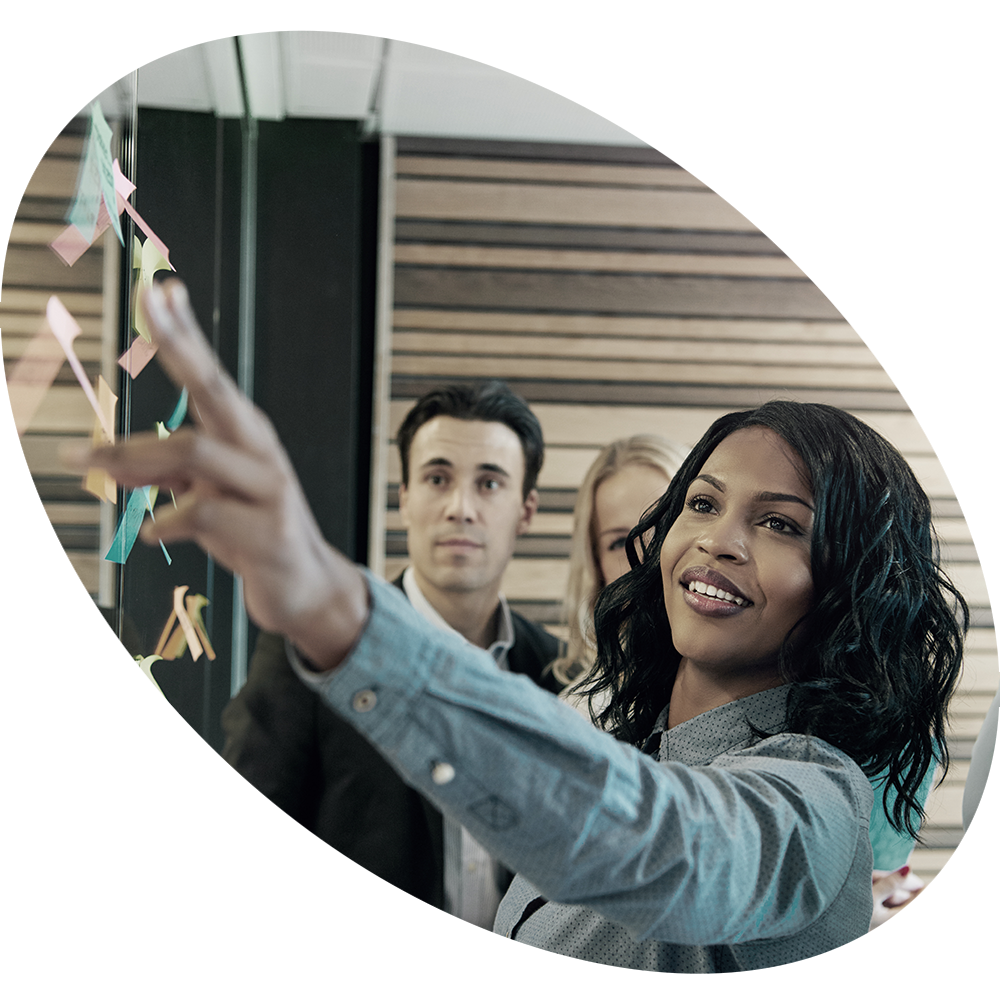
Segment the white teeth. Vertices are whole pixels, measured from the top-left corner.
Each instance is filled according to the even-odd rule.
[[[700,581],[696,580],[691,582],[687,585],[689,590],[709,597],[735,604],[738,606],[745,606],[748,602],[744,599],[736,596]]]

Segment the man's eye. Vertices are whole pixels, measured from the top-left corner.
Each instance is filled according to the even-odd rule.
[[[500,481],[492,478],[482,481],[482,488],[486,490],[495,490],[500,488]]]

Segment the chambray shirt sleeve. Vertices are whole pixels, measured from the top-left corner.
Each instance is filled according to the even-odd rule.
[[[311,674],[292,661],[301,678],[379,749],[405,780],[465,827],[494,856],[529,880],[550,901],[583,905],[626,927],[635,938],[697,944],[734,942],[795,934],[820,916],[842,888],[866,828],[871,803],[858,788],[859,771],[840,753],[819,740],[804,760],[799,750],[787,757],[780,746],[757,754],[741,752],[712,768],[662,764],[594,728],[576,712],[526,679],[499,672],[486,653],[422,621],[400,594],[369,574],[371,616],[354,650],[341,666],[326,674]]]

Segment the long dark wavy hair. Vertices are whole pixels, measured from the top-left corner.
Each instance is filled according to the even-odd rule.
[[[594,720],[618,738],[638,746],[647,737],[670,695],[679,663],[665,609],[659,557],[665,535],[683,509],[689,485],[720,442],[738,429],[755,426],[770,428],[795,450],[806,469],[816,504],[810,550],[815,605],[792,631],[808,639],[791,646],[789,633],[780,652],[780,673],[791,685],[785,731],[818,736],[849,754],[869,777],[885,777],[884,805],[894,828],[915,836],[924,812],[916,795],[926,771],[937,762],[948,768],[945,723],[948,702],[959,677],[969,607],[941,568],[929,501],[904,458],[876,431],[844,411],[827,405],[772,401],[756,409],[728,414],[715,421],[687,458],[661,498],[630,533],[626,546],[632,570],[604,589],[596,605],[597,662],[589,693],[607,692],[610,701]]]

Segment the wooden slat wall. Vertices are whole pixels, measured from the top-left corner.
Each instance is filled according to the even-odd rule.
[[[52,145],[34,173],[18,209],[6,255],[0,304],[0,338],[7,375],[41,325],[49,295],[57,294],[83,329],[73,345],[92,383],[100,372],[109,377],[103,338],[105,306],[103,240],[91,248],[71,267],[65,265],[47,246],[65,226],[65,213],[74,194],[78,167],[83,148],[82,124],[75,132],[73,124]],[[90,436],[95,416],[67,361],[63,366],[21,441],[28,465],[51,523],[80,578],[90,594],[97,599],[100,588],[100,561],[101,502],[82,489],[79,475],[67,475],[56,455],[61,442]]]
[[[924,846],[914,854],[914,867],[926,880],[938,871],[961,837],[960,804],[971,746],[998,682],[996,640],[982,570],[954,493],[918,423],[866,346],[812,282],[745,218],[685,171],[654,151],[400,138],[396,146],[394,278],[390,426],[394,432],[416,397],[436,383],[501,377],[530,402],[542,423],[548,450],[540,479],[541,509],[530,534],[520,540],[503,585],[514,606],[558,632],[576,488],[600,447],[617,437],[649,430],[690,445],[717,415],[775,397],[830,403],[848,409],[883,432],[905,454],[933,499],[947,567],[975,610],[961,694],[953,708],[951,748],[956,762],[945,784],[932,795]],[[394,446],[389,449],[384,573],[391,578],[406,564],[406,541],[396,506],[400,466]]]

